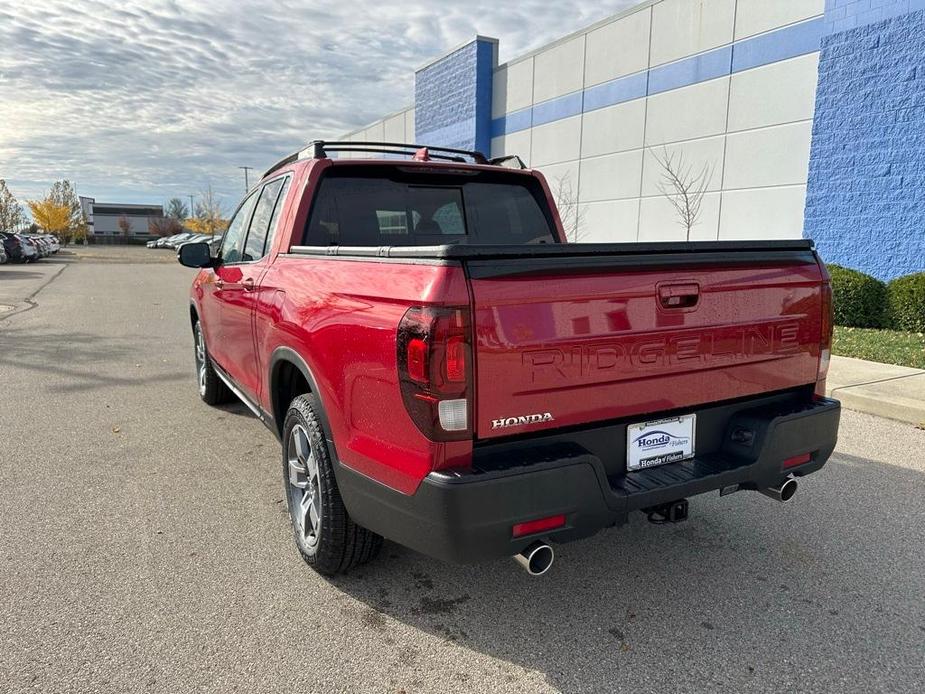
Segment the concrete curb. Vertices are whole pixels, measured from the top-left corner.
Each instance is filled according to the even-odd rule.
[[[840,400],[845,408],[879,416],[925,426],[925,370],[877,363],[846,357],[833,356],[827,381],[827,395]]]

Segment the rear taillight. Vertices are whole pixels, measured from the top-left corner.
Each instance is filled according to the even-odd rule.
[[[823,268],[824,280],[821,287],[822,293],[822,310],[821,323],[820,350],[815,391],[816,395],[822,397],[826,396],[826,380],[831,358],[831,353],[834,317],[833,299],[831,285],[828,275]]]
[[[397,338],[397,354],[400,385],[404,403],[413,421],[425,436],[434,441],[447,441],[471,438],[471,349],[467,308],[423,307],[411,307],[405,314],[399,324]]]

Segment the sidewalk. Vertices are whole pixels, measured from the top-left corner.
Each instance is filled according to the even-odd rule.
[[[827,380],[827,395],[839,400],[845,408],[925,426],[925,371],[906,367],[883,364],[847,357],[833,356],[831,362]]]

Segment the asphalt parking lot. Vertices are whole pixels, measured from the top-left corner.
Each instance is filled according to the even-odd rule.
[[[321,578],[304,565],[291,542],[275,438],[242,406],[211,409],[197,399],[185,298],[192,272],[168,261],[171,253],[138,248],[116,257],[91,251],[30,266],[0,266],[0,304],[18,306],[0,319],[0,692],[486,692],[923,691],[925,679],[925,430],[845,411],[838,453],[820,473],[805,480],[793,502],[782,506],[754,493],[693,498],[689,522],[655,527],[638,516],[630,526],[559,548],[550,574],[535,580],[509,561],[462,567],[443,564],[388,543],[380,560],[335,581]]]

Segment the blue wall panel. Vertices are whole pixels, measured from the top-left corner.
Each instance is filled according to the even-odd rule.
[[[492,77],[496,59],[496,41],[478,38],[416,72],[415,77],[415,138],[419,143],[482,151],[487,154],[490,150]]]
[[[750,38],[735,44],[733,49],[732,72],[738,72],[818,51],[820,47],[820,42],[824,29],[824,22],[822,18],[817,18]]]
[[[733,50],[731,45],[720,48],[669,64],[651,69],[649,73],[648,88],[648,94],[654,94],[675,89],[724,76],[730,74]]]
[[[858,269],[885,280],[925,269],[925,12],[919,11],[841,31],[823,38],[820,63],[804,229],[805,236],[815,239],[823,260]],[[865,5],[853,5],[866,18],[876,0],[868,0]],[[830,0],[831,10],[850,10],[853,4]],[[838,14],[839,22],[848,15]]]
[[[537,126],[576,115],[582,113],[583,95],[582,91],[574,93],[542,102],[534,106],[532,110],[532,125]]]
[[[801,22],[729,45],[684,58],[674,62],[587,88],[578,92],[546,101],[494,119],[491,123],[491,136],[495,137],[519,131],[534,126],[643,97],[699,83],[733,73],[818,51],[823,28],[822,17]],[[907,2],[925,2],[925,0],[901,0]]]
[[[590,111],[628,101],[646,96],[648,88],[648,72],[642,72],[620,78],[585,89],[584,94],[584,111]]]
[[[528,107],[523,109],[509,113],[491,121],[491,137],[496,137],[524,130],[532,127],[532,107]]]

